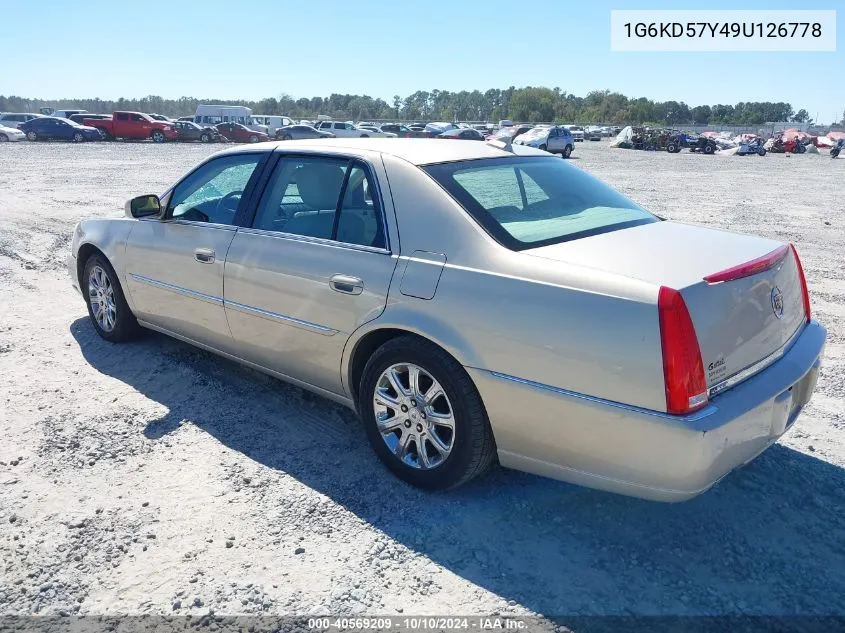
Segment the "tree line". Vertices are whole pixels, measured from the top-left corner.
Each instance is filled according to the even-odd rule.
[[[538,122],[623,124],[713,124],[756,125],[771,121],[813,122],[804,108],[795,112],[791,104],[780,102],[741,102],[734,105],[723,104],[690,106],[683,102],[671,101],[660,102],[645,98],[631,98],[610,90],[590,92],[583,97],[567,93],[559,88],[533,87],[517,88],[512,86],[506,89],[491,89],[484,91],[418,91],[405,97],[395,95],[391,102],[365,95],[333,94],[327,97],[295,98],[286,94],[257,101],[186,97],[167,99],[157,96],[130,99],[104,100],[99,98],[46,100],[0,95],[0,111],[36,112],[42,107],[85,109],[90,112],[108,113],[118,109],[162,114],[173,117],[193,115],[199,103],[211,103],[248,106],[257,114],[280,114],[299,119],[313,119],[320,114],[343,120],[381,120],[392,119],[434,121],[495,121],[506,119],[523,122]]]

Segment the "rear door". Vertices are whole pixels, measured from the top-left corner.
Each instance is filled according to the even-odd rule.
[[[344,393],[340,369],[343,349],[351,332],[382,313],[396,262],[391,253],[385,217],[385,205],[392,205],[379,194],[378,179],[384,177],[383,166],[341,157],[288,155],[281,157],[266,187],[250,229],[239,229],[228,252],[225,273],[225,311],[240,356],[277,372],[337,394]]]
[[[137,221],[130,234],[126,249],[125,284],[131,296],[134,312],[139,319],[208,346],[225,351],[231,351],[231,338],[223,307],[223,273],[225,259],[255,180],[268,154],[255,152],[230,154],[214,158],[201,165],[176,185],[165,202],[166,210],[163,219],[154,218]]]

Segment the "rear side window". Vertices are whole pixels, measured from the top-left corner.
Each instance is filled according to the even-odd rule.
[[[124,121],[128,121],[129,119],[129,115],[125,113],[118,113],[116,116],[117,120]]]
[[[341,159],[314,157],[292,157],[281,160],[261,201],[253,226],[258,229],[325,239],[351,244],[384,248],[385,240],[381,213],[371,176],[362,164]]]
[[[658,221],[654,216],[589,174],[556,158],[538,157],[487,159],[430,165],[424,168],[456,201],[498,241],[512,250],[522,250],[575,239]]]

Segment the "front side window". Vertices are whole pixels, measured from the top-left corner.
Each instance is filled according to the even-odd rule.
[[[145,121],[146,119],[142,115],[138,114],[132,114],[131,116],[131,120],[134,121]]]
[[[544,157],[516,157],[499,159],[486,159],[430,165],[424,168],[456,201],[498,241],[512,250],[521,250],[580,238],[658,221],[654,216],[592,176],[557,159]]]
[[[249,182],[264,154],[246,153],[226,156],[209,161],[190,174],[187,178],[177,185],[170,198],[167,217],[170,218],[229,225],[233,224]]]
[[[271,180],[259,207],[253,226],[259,229],[338,241],[344,243],[385,248],[385,240],[380,209],[373,194],[374,189],[371,177],[363,165],[342,159],[316,157],[312,158],[291,157],[282,160]]]

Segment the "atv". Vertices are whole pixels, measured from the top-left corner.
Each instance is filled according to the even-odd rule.
[[[694,153],[713,154],[718,150],[718,146],[714,140],[708,137],[699,136],[694,145],[690,147],[690,151]]]

